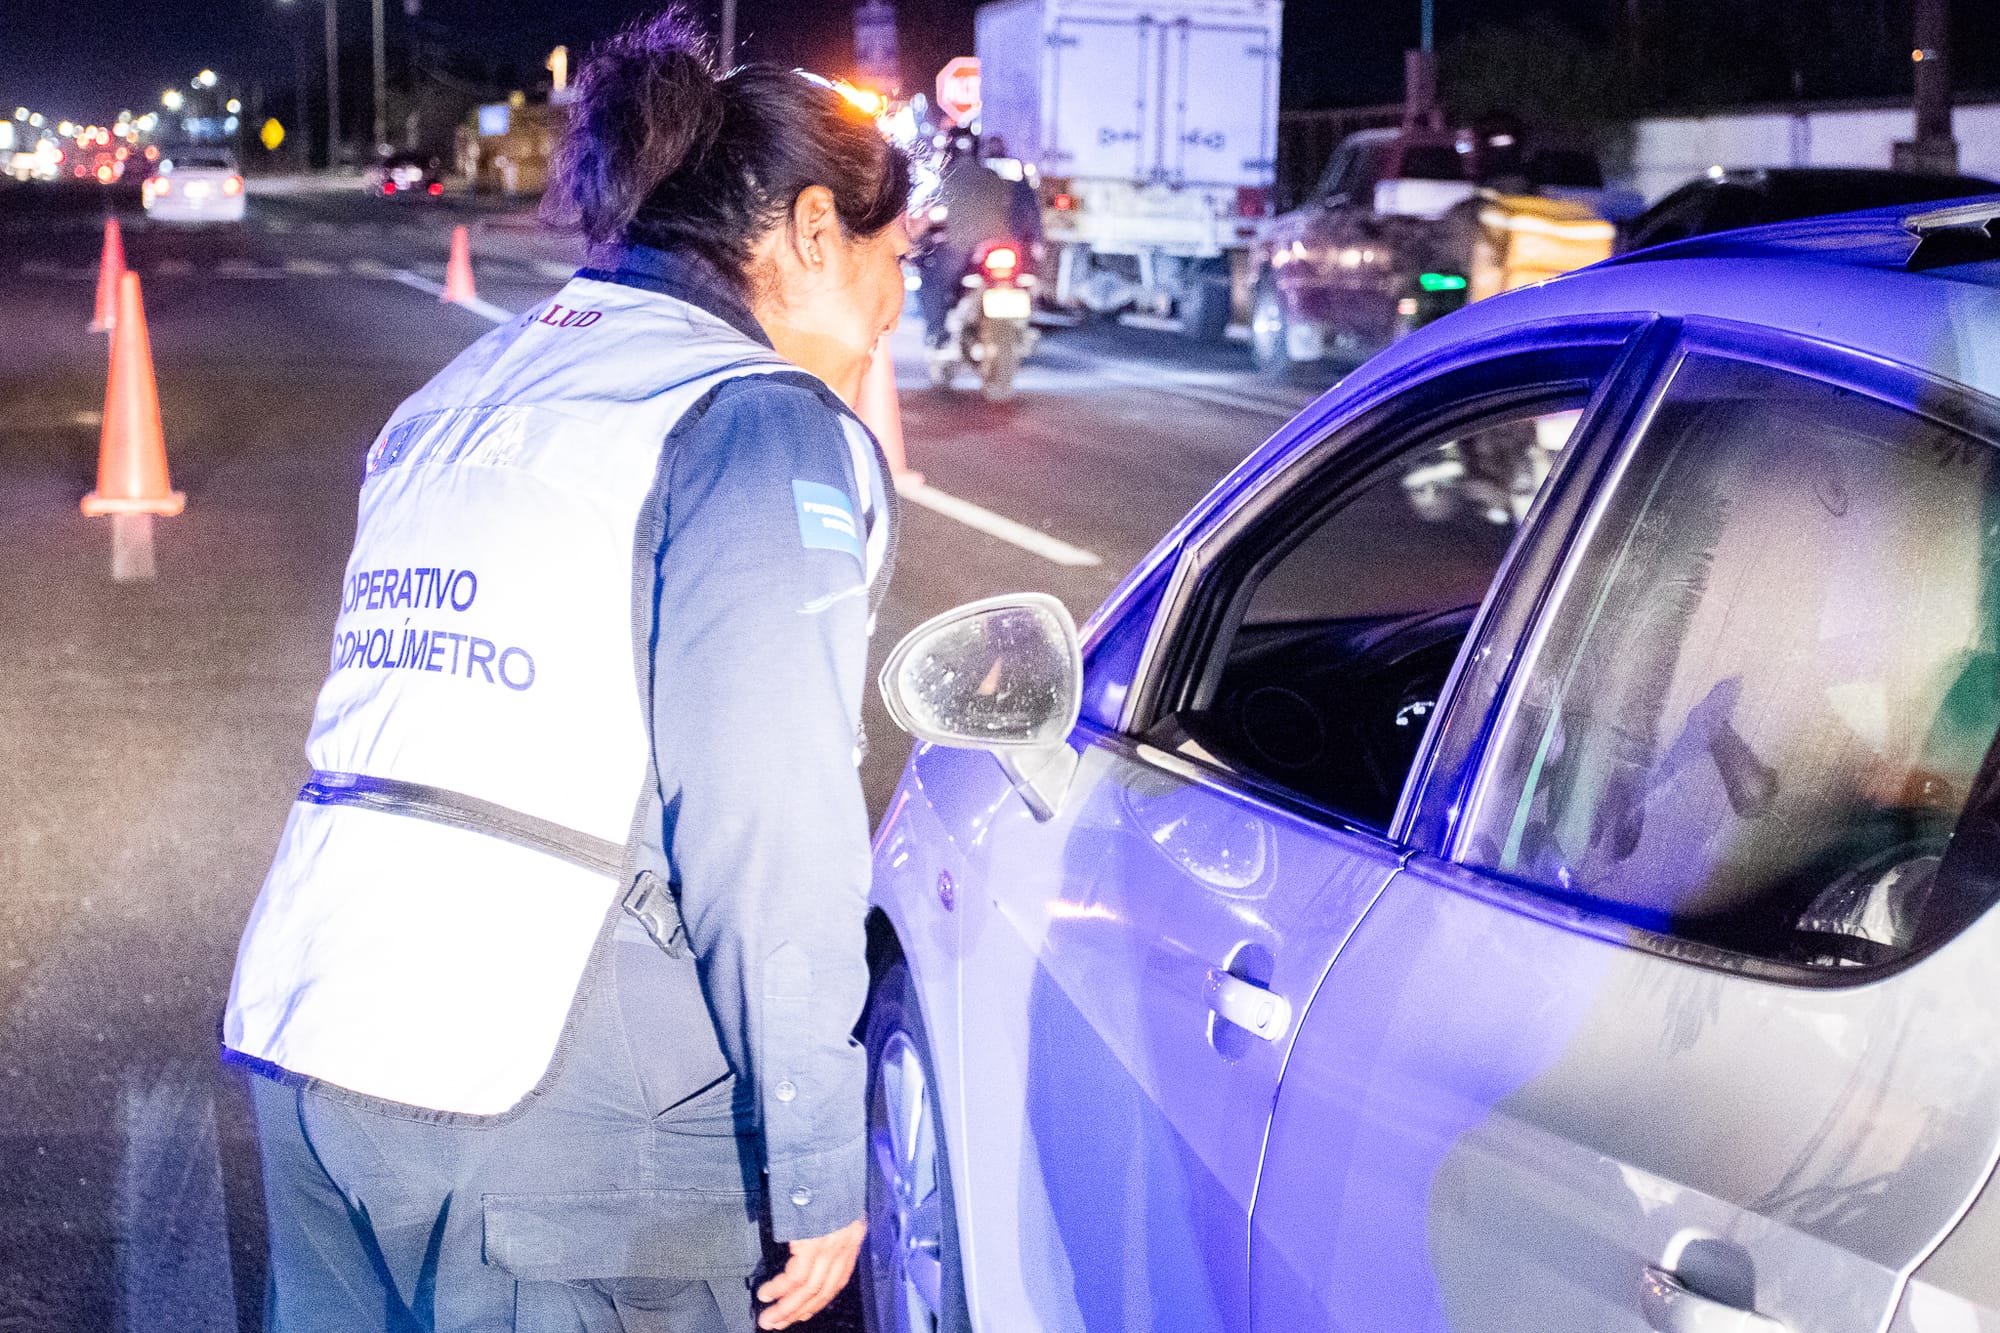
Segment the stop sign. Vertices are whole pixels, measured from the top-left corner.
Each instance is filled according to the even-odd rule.
[[[957,124],[967,123],[980,107],[980,61],[975,57],[955,57],[940,70],[935,83],[939,108]]]

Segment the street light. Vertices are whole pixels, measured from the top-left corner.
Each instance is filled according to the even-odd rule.
[[[204,69],[196,77],[195,81],[198,86],[206,88],[212,88],[217,84],[217,76],[213,70]]]
[[[236,115],[241,112],[242,106],[240,99],[231,98],[226,104],[225,109],[230,115]]]
[[[169,89],[164,92],[161,99],[162,105],[169,111],[179,111],[184,104],[183,94],[177,89]]]

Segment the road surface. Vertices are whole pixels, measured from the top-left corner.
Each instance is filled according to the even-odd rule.
[[[332,193],[254,194],[244,227],[201,231],[158,228],[125,211],[127,257],[142,279],[175,486],[189,496],[185,514],[158,524],[156,582],[112,584],[107,522],[82,517],[77,500],[92,487],[106,368],[106,339],[88,333],[103,206],[99,197],[7,185],[0,199],[0,802],[7,829],[0,851],[0,1330],[252,1330],[259,1327],[264,1267],[261,1202],[240,1077],[217,1066],[215,1037],[238,933],[305,767],[302,747],[336,609],[363,453],[391,409],[494,321],[552,295],[575,264],[575,250],[514,213]],[[898,339],[909,455],[930,482],[922,504],[908,504],[899,565],[876,641],[877,656],[920,620],[975,597],[1030,588],[1056,593],[1082,619],[1188,507],[1320,387],[1255,379],[1240,348],[1195,351],[1175,336],[1115,329],[1053,333],[1005,406],[925,388],[913,332]],[[866,791],[878,815],[908,749],[870,694]],[[482,310],[438,302],[451,223],[471,223]],[[847,1302],[820,1325],[858,1327]]]

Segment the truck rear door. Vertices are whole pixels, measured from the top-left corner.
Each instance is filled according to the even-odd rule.
[[[1050,104],[1044,121],[1052,173],[1086,178],[1145,179],[1156,152],[1148,141],[1156,134],[1159,49],[1158,26],[1145,17],[1124,19],[1062,15],[1052,25],[1048,70]]]
[[[1160,145],[1160,177],[1174,185],[1233,187],[1267,187],[1274,179],[1276,87],[1278,52],[1275,36],[1254,23],[1182,19],[1165,27],[1161,93],[1167,128]]]

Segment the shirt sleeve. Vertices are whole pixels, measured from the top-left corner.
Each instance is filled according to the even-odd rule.
[[[664,844],[710,1008],[732,1066],[747,1080],[760,1113],[774,1234],[781,1241],[828,1234],[865,1213],[865,1056],[852,1034],[866,999],[865,919],[871,862],[866,812],[856,764],[869,612],[863,515],[841,420],[813,389],[760,377],[725,385],[696,422],[669,441],[666,535],[658,556],[651,724],[665,812]]]

